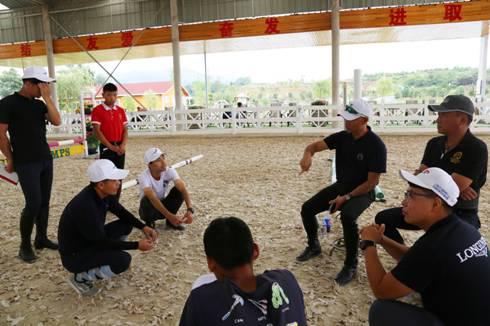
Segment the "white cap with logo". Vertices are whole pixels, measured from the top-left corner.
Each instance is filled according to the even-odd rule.
[[[94,162],[88,167],[87,172],[88,177],[91,182],[99,182],[105,180],[121,180],[127,177],[129,170],[118,169],[114,164],[114,163],[109,160],[105,159],[99,159]]]
[[[416,175],[410,173],[404,170],[400,170],[400,176],[408,182],[425,189],[431,190],[447,203],[450,206],[454,206],[457,202],[460,192],[458,186],[450,175],[440,168],[433,167],[427,169]]]
[[[348,121],[354,120],[360,117],[364,117],[369,118],[372,114],[372,108],[370,104],[360,99],[352,101],[350,104],[347,104],[344,111],[337,115],[344,117],[343,118]]]
[[[163,152],[158,148],[151,148],[147,150],[144,155],[144,160],[145,164],[148,164],[158,159],[164,152]]]
[[[48,83],[53,82],[55,82],[55,79],[50,77],[49,76],[47,72],[43,67],[37,66],[30,66],[25,69],[23,74],[22,79],[36,79],[40,81]]]

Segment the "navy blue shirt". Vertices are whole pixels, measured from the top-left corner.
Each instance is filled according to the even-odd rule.
[[[105,233],[104,225],[105,225],[107,210],[113,213],[120,219],[137,228],[142,229],[145,225],[128,211],[116,200],[115,196],[109,196],[103,199],[98,196],[95,190],[92,186],[87,186],[77,195],[70,201],[64,210],[60,219],[58,231],[59,250],[61,255],[73,255],[84,251],[87,249],[95,249],[102,250],[106,249],[119,250],[138,249],[138,242],[129,242],[108,238]]]
[[[16,92],[12,95],[6,97],[0,100],[0,123],[4,124],[8,124],[8,131],[13,154],[14,164],[19,164],[52,159],[49,147],[46,138],[46,121],[47,107],[45,103],[39,100],[25,97]]]
[[[217,280],[211,283],[203,285],[193,290],[187,300],[180,321],[180,326],[196,326],[201,325],[206,326],[211,325],[215,326],[226,325],[268,325],[281,326],[296,322],[298,326],[306,325],[305,307],[302,292],[293,274],[286,270],[271,270],[257,276],[257,289],[251,293],[244,292],[233,282],[229,280]]]
[[[486,241],[474,227],[453,215],[446,218],[431,226],[423,236],[416,241],[391,272],[396,279],[405,285],[421,294],[424,308],[436,315],[446,325],[451,326],[470,325],[475,326],[482,325],[490,325],[490,310],[488,306],[488,299],[490,295],[490,260]]]
[[[329,149],[335,149],[336,170],[337,182],[346,188],[348,193],[361,184],[367,181],[368,177],[368,172],[381,173],[386,173],[386,168],[387,152],[386,147],[382,140],[368,126],[368,132],[359,139],[354,139],[351,133],[344,131],[340,131],[325,138],[324,140]]]
[[[449,174],[457,173],[466,177],[473,181],[470,186],[479,194],[481,188],[485,184],[486,180],[488,160],[488,153],[486,144],[475,136],[468,130],[466,134],[460,143],[449,151],[445,152],[445,148],[446,136],[441,136],[433,138],[427,143],[422,161],[421,163],[429,167],[437,167],[442,169]],[[460,198],[454,208],[463,209],[478,209],[479,195],[475,200],[464,200]]]

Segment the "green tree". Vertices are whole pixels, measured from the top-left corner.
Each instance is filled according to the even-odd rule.
[[[159,109],[157,108],[158,104],[158,100],[157,95],[151,90],[149,90],[145,92],[143,98],[143,102],[149,110],[150,109]]]
[[[10,95],[16,91],[20,90],[22,86],[22,82],[21,77],[17,72],[15,69],[10,69],[6,71],[5,71],[0,74],[0,98],[5,96]]]
[[[394,88],[393,79],[390,77],[384,77],[380,79],[379,79],[376,84],[376,92],[380,97],[384,97],[395,94],[394,93]]]
[[[135,100],[131,97],[130,96],[126,96],[121,100],[123,108],[127,111],[132,112],[136,111],[137,104]]]
[[[190,85],[185,87],[189,90],[189,92],[193,99],[193,105],[203,106],[206,104],[205,97],[206,97],[205,84],[203,81],[195,81]]]
[[[78,65],[70,66],[66,69],[58,72],[56,80],[58,98],[61,110],[71,111],[79,106],[80,96],[81,92],[89,91],[95,84],[95,80],[94,73],[89,68]]]
[[[321,81],[314,82],[312,91],[314,99],[316,100],[321,99],[325,100],[331,97],[331,81],[329,80],[321,80]]]
[[[234,83],[235,85],[242,86],[246,85],[251,84],[251,79],[248,77],[241,77],[237,79],[236,80]]]

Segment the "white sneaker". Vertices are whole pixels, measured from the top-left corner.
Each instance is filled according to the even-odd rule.
[[[94,286],[94,284],[90,281],[84,281],[80,282],[75,279],[75,275],[71,275],[68,280],[68,282],[73,289],[79,294],[83,296],[92,296],[98,293],[101,290]]]

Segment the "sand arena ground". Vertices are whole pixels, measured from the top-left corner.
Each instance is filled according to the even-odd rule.
[[[261,255],[256,264],[256,272],[276,268],[288,268],[295,274],[303,290],[309,323],[313,325],[366,325],[369,306],[374,298],[369,288],[362,258],[357,279],[344,288],[334,285],[333,278],[342,266],[343,252],[336,252],[330,257],[326,252],[334,240],[342,234],[339,220],[334,220],[332,232],[321,240],[324,251],[323,255],[306,263],[295,263],[295,256],[304,248],[305,238],[299,214],[301,204],[328,183],[330,176],[329,152],[316,154],[311,172],[298,177],[298,162],[306,145],[319,137],[288,137],[254,138],[227,137],[197,138],[136,138],[130,139],[127,150],[126,166],[130,171],[130,178],[135,178],[144,167],[142,156],[147,147],[157,146],[167,150],[169,161],[174,162],[199,154],[205,154],[203,159],[178,171],[187,184],[196,210],[195,221],[185,232],[167,231],[161,222],[157,226],[161,236],[155,250],[145,253],[134,250],[131,270],[111,280],[101,282],[102,292],[92,298],[80,298],[66,282],[68,274],[62,267],[57,252],[41,251],[39,260],[33,265],[26,264],[15,258],[20,241],[18,228],[20,211],[25,203],[20,189],[1,181],[0,186],[1,199],[0,204],[1,218],[0,239],[3,248],[0,252],[0,325],[174,325],[178,322],[185,300],[196,277],[208,271],[202,246],[202,234],[208,223],[215,217],[229,215],[240,217],[248,223],[261,250]],[[428,136],[383,136],[388,149],[388,173],[382,177],[381,184],[387,198],[387,203],[374,203],[360,218],[359,225],[370,223],[379,210],[398,205],[406,186],[398,176],[398,168],[412,170],[418,167]],[[72,157],[55,160],[55,173],[51,203],[49,234],[55,238],[60,214],[69,200],[87,184],[85,172],[90,160]],[[488,239],[489,233],[490,194],[488,185],[482,190],[480,203],[481,231]],[[135,187],[124,191],[121,201],[131,212],[137,214],[139,190]],[[403,233],[412,242],[421,234],[416,232]],[[129,238],[136,240],[142,235],[135,230]],[[385,266],[393,266],[393,262],[384,255]],[[482,137],[488,145],[490,137]]]

